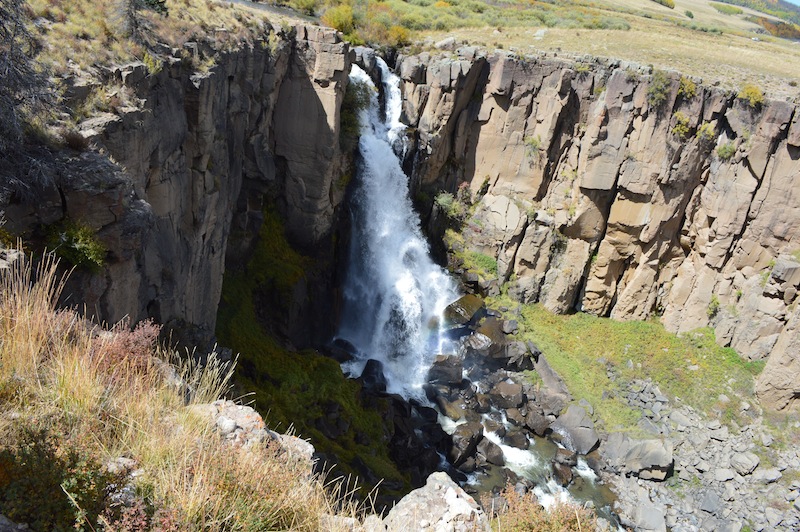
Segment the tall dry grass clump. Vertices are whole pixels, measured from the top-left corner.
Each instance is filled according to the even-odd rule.
[[[210,357],[204,366],[157,347],[158,326],[146,321],[132,330],[123,323],[107,330],[86,321],[74,312],[54,308],[66,278],[58,273],[56,260],[45,257],[36,268],[27,260],[19,260],[0,272],[0,512],[15,521],[29,523],[34,530],[81,528],[88,530],[319,530],[321,514],[336,514],[334,501],[318,478],[312,476],[307,461],[292,459],[275,443],[244,449],[224,444],[207,417],[202,417],[194,406],[213,402],[225,394],[233,368]]]

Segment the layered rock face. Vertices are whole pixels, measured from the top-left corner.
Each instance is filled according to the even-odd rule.
[[[800,395],[800,364],[793,346],[797,341],[796,295],[800,273],[798,224],[800,167],[800,119],[793,104],[771,100],[755,106],[731,94],[669,74],[618,62],[537,57],[521,59],[502,52],[485,58],[473,48],[461,48],[453,55],[400,57],[398,69],[404,81],[405,114],[419,133],[414,176],[423,187],[453,190],[466,181],[479,202],[464,235],[468,248],[497,258],[499,281],[512,281],[511,293],[524,302],[539,301],[555,313],[576,309],[620,319],[644,319],[657,313],[670,331],[685,332],[708,325],[715,328],[719,343],[731,346],[747,359],[769,359],[757,385],[763,400],[779,409],[793,404]]]
[[[30,232],[31,228],[67,217],[89,225],[110,250],[103,273],[84,277],[79,273],[73,290],[99,318],[113,322],[127,315],[134,322],[147,316],[189,331],[197,341],[208,340],[213,334],[228,250],[233,261],[241,260],[258,232],[265,204],[282,211],[291,242],[300,249],[311,250],[331,234],[335,209],[344,195],[334,185],[339,178],[341,162],[338,140],[339,114],[352,58],[349,47],[331,30],[302,26],[282,35],[220,55],[208,72],[200,72],[179,57],[168,57],[161,72],[150,73],[142,63],[109,72],[109,83],[120,95],[127,94],[125,105],[79,124],[83,134],[100,150],[62,158],[56,183],[40,203],[23,203],[5,206],[7,229],[16,234]]]

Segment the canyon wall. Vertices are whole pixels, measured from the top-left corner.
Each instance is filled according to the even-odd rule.
[[[412,180],[423,191],[470,189],[477,206],[463,229],[467,247],[498,259],[498,278],[485,287],[509,282],[509,292],[522,302],[539,301],[556,313],[576,309],[620,319],[643,319],[657,314],[669,329],[680,333],[712,325],[720,343],[734,347],[744,358],[768,361],[757,385],[762,398],[777,408],[792,405],[800,395],[797,294],[800,283],[799,241],[800,119],[794,104],[768,100],[758,106],[695,80],[691,85],[672,72],[662,79],[649,68],[615,61],[547,56],[521,58],[506,52],[490,54],[465,46],[451,52],[398,57],[397,70],[403,80],[404,114],[416,133]],[[108,85],[119,92],[121,104],[80,124],[83,135],[97,147],[86,152],[61,151],[54,155],[55,183],[32,201],[18,201],[2,206],[10,233],[26,236],[67,217],[89,225],[110,250],[102,273],[74,273],[72,290],[92,314],[108,321],[152,317],[200,341],[212,339],[225,266],[243,264],[258,232],[265,207],[280,211],[292,245],[328,266],[319,287],[300,287],[282,332],[304,346],[324,341],[331,332],[333,313],[312,296],[335,290],[333,232],[348,170],[338,143],[341,107],[353,52],[333,31],[304,26],[219,55],[214,66],[202,73],[175,52],[155,74],[139,63],[104,73]],[[69,93],[77,105],[91,95],[92,85],[77,82]],[[307,315],[316,306],[322,321]]]
[[[456,191],[467,182],[477,206],[461,231],[467,248],[498,259],[498,281],[487,288],[509,280],[509,293],[524,303],[539,301],[559,314],[574,309],[619,319],[644,319],[657,314],[668,329],[680,333],[707,326],[714,327],[719,343],[732,346],[743,358],[768,360],[758,382],[758,392],[768,404],[782,409],[800,399],[800,359],[797,354],[797,290],[800,283],[800,118],[793,103],[768,100],[758,105],[674,73],[655,73],[649,68],[615,61],[547,56],[521,58],[505,52],[487,56],[474,48],[464,47],[446,54],[399,57],[398,70],[403,80],[406,118],[418,130],[414,178],[422,189]]]
[[[349,48],[332,30],[301,26],[286,34],[264,34],[261,42],[217,55],[214,66],[201,72],[177,50],[167,57],[160,72],[150,72],[144,64],[131,64],[105,73],[104,90],[95,81],[77,80],[71,90],[73,106],[81,105],[96,90],[103,90],[122,103],[79,124],[81,132],[95,148],[81,153],[65,151],[59,154],[52,186],[42,192],[39,201],[16,202],[2,207],[11,234],[33,236],[38,229],[66,217],[90,226],[109,250],[104,270],[97,274],[75,271],[68,291],[84,302],[89,313],[112,323],[127,316],[134,322],[149,316],[169,325],[188,340],[203,343],[212,339],[227,257],[232,266],[242,265],[260,225],[265,207],[281,211],[291,243],[312,256],[331,235],[335,210],[345,194],[337,185],[342,168],[338,139],[339,114],[352,58]],[[298,300],[296,314],[302,314],[307,302]]]

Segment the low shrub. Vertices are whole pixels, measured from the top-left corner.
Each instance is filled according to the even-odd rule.
[[[719,158],[724,161],[731,159],[736,152],[736,146],[734,142],[728,141],[718,146],[716,152]]]
[[[686,139],[689,133],[689,118],[682,112],[679,111],[674,114],[675,124],[671,130],[674,135],[678,136],[682,140]]]
[[[49,250],[54,252],[60,257],[66,260],[74,266],[92,271],[99,271],[104,265],[107,251],[105,245],[96,237],[96,232],[87,225],[67,219],[60,223],[50,227],[47,231],[48,235],[46,245]]]
[[[665,103],[669,94],[670,86],[670,79],[666,72],[659,70],[654,70],[647,92],[647,99],[650,106],[654,108],[658,108]]]
[[[716,129],[712,123],[708,122],[703,122],[699,127],[696,133],[696,138],[703,142],[707,142],[713,140],[716,136]]]
[[[693,19],[694,17],[693,11],[687,10],[686,9],[685,14],[688,18]]]
[[[329,8],[323,15],[321,19],[323,23],[345,34],[351,34],[356,28],[356,22],[354,16],[352,7],[347,4],[343,4]]]
[[[763,92],[759,87],[753,84],[747,84],[742,87],[737,96],[740,99],[746,101],[751,108],[759,108],[764,103],[765,99]]]
[[[678,95],[686,99],[690,99],[696,95],[697,89],[696,84],[690,79],[685,76],[681,76],[679,83]]]

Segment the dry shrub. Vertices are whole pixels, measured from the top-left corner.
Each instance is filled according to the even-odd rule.
[[[66,146],[76,151],[82,152],[87,150],[89,146],[89,140],[83,136],[80,132],[71,128],[62,133],[62,137]]]
[[[509,484],[500,495],[507,503],[508,507],[505,512],[498,516],[496,522],[498,531],[506,532],[582,532],[597,530],[597,518],[592,511],[573,504],[558,501],[548,510],[544,509],[538,502],[533,494],[520,495]]]
[[[0,507],[14,509],[13,516],[57,516],[57,521],[42,522],[43,527],[121,530],[319,530],[321,514],[356,515],[358,508],[332,497],[320,477],[313,476],[308,461],[290,459],[276,442],[240,449],[223,443],[211,422],[193,406],[214,402],[226,393],[233,368],[210,355],[205,363],[156,348],[159,327],[147,320],[132,330],[123,322],[104,332],[70,311],[54,310],[64,279],[56,274],[56,260],[46,257],[38,269],[23,259],[0,271]],[[140,475],[112,481],[101,465],[119,457],[131,458]],[[108,494],[128,482],[135,495],[122,504]],[[23,437],[9,437],[27,426],[42,427],[42,431]],[[2,473],[15,470],[13,477]],[[34,491],[46,496],[30,496]]]
[[[104,368],[107,373],[114,374],[123,373],[130,376],[145,374],[152,366],[152,358],[156,350],[158,337],[162,328],[149,318],[138,323],[133,330],[130,329],[129,320],[125,319],[118,323],[110,331],[101,331],[92,343],[90,351],[90,356],[96,359]]]

